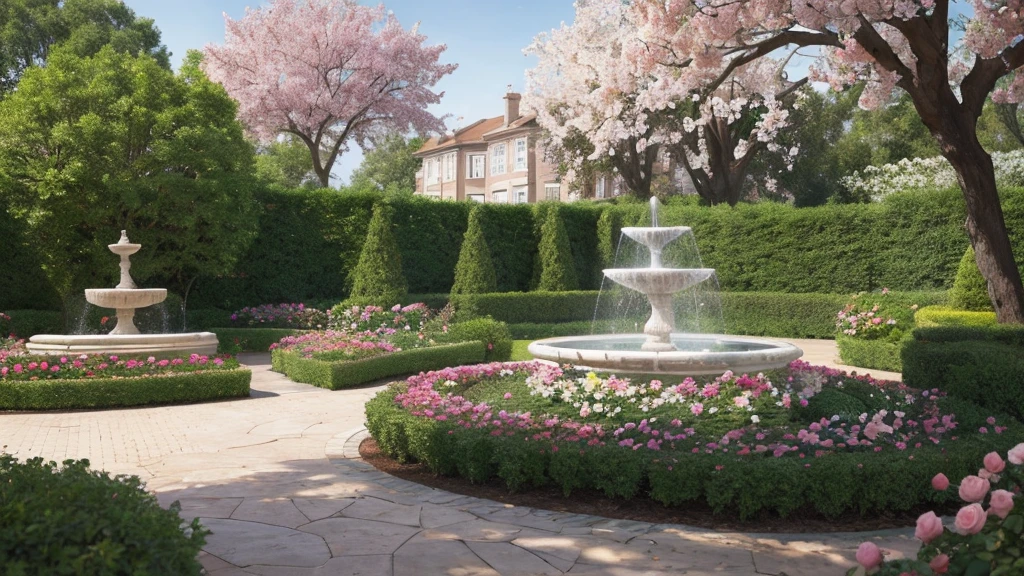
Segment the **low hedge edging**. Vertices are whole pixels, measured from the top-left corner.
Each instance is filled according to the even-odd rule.
[[[919,328],[945,326],[984,327],[996,325],[996,316],[994,312],[960,310],[944,306],[927,306],[918,310],[915,314],[915,323]]]
[[[387,377],[476,363],[483,362],[487,351],[485,344],[479,340],[421,348],[416,348],[353,361],[326,361],[303,357],[297,353],[278,350],[272,350],[272,370],[283,373],[291,380],[333,390],[351,387]]]
[[[219,349],[229,353],[248,352],[268,352],[271,345],[278,342],[283,338],[300,334],[306,331],[302,330],[281,328],[224,328],[217,327],[208,329],[217,335],[219,343]]]
[[[426,464],[435,474],[463,476],[479,484],[497,476],[513,491],[544,485],[559,486],[567,498],[575,491],[594,489],[609,497],[626,499],[647,496],[669,507],[704,500],[716,513],[733,512],[746,519],[766,510],[784,516],[809,508],[831,518],[853,509],[864,515],[886,510],[906,511],[919,506],[956,500],[955,493],[932,490],[929,480],[938,472],[955,475],[975,473],[978,459],[994,450],[1004,451],[1015,444],[1011,434],[980,436],[949,451],[938,449],[917,452],[912,460],[897,451],[832,454],[822,459],[773,458],[741,459],[725,454],[676,454],[629,450],[613,444],[590,446],[586,439],[553,447],[551,442],[524,441],[523,434],[492,435],[489,430],[462,429],[451,422],[413,416],[396,405],[395,398],[406,386],[399,383],[375,396],[366,406],[367,428],[383,452],[401,462],[414,461]]]
[[[27,381],[0,381],[0,410],[56,410],[105,408],[174,403],[190,403],[221,399],[249,397],[250,391],[251,371],[247,369],[237,369],[173,374],[163,376],[120,378],[59,379]]]
[[[891,342],[883,339],[870,340],[840,335],[835,339],[842,364],[855,367],[896,372],[902,372],[901,352],[905,341]]]

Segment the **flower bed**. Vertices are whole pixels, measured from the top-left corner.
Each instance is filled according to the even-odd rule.
[[[733,513],[745,518],[766,512],[784,516],[806,509],[831,517],[850,511],[911,510],[926,504],[947,501],[947,496],[928,489],[926,480],[939,471],[966,473],[981,454],[1011,446],[1023,431],[1020,424],[1006,416],[987,414],[971,403],[945,397],[937,390],[915,390],[900,384],[847,375],[797,362],[788,371],[750,376],[727,373],[716,379],[631,380],[565,372],[535,363],[498,363],[454,368],[418,375],[377,395],[367,406],[367,426],[382,451],[401,461],[416,460],[442,475],[460,475],[480,483],[497,476],[512,490],[554,484],[567,496],[578,490],[596,489],[611,497],[630,498],[645,495],[668,506],[703,500],[717,513]]]
[[[243,308],[232,313],[230,317],[233,327],[240,328],[278,328],[308,330],[326,328],[331,318],[331,312],[308,307],[301,303],[283,303],[274,305],[268,304]]]
[[[166,358],[108,355],[35,356],[26,354],[22,341],[0,341],[0,410],[39,410],[118,407],[166,403],[183,403],[249,396],[251,372],[243,368],[231,357],[210,357],[196,354],[180,357]]]
[[[919,307],[916,302],[909,302],[905,298],[891,294],[887,288],[877,293],[861,293],[853,296],[849,302],[836,316],[836,341],[841,361],[845,364],[865,368],[900,372],[902,368],[900,352],[915,324],[915,313]]]

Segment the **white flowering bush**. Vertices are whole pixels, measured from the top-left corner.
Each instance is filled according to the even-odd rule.
[[[925,159],[918,158],[902,160],[893,164],[867,167],[863,173],[857,172],[843,179],[843,183],[853,194],[870,196],[874,201],[879,201],[890,194],[908,190],[949,188],[957,185],[955,171],[945,158],[939,156]],[[992,156],[998,186],[1024,186],[1024,149],[1008,152],[996,152]]]

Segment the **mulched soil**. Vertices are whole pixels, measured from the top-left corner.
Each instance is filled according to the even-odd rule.
[[[373,438],[367,438],[360,444],[359,453],[364,460],[379,470],[409,481],[459,494],[492,500],[510,505],[655,523],[675,523],[721,531],[769,533],[815,533],[869,531],[914,526],[919,515],[931,509],[927,507],[907,512],[862,517],[854,512],[830,520],[813,511],[799,511],[783,519],[768,513],[753,519],[743,520],[725,515],[715,516],[707,505],[694,504],[684,508],[670,508],[647,498],[637,498],[627,501],[608,498],[596,491],[576,491],[566,499],[559,490],[552,488],[541,488],[522,493],[510,493],[498,479],[482,485],[474,484],[463,478],[438,476],[429,471],[425,465],[416,463],[400,463],[382,453]],[[940,515],[957,511],[955,507],[945,510],[936,510]]]

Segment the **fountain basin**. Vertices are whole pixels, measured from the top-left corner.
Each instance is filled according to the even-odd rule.
[[[149,306],[165,301],[167,293],[166,289],[128,289],[115,288],[111,289],[85,289],[86,300],[90,303],[97,306],[119,310],[140,308]]]
[[[682,269],[660,268],[620,268],[618,269],[606,269],[602,272],[614,282],[647,295],[652,294],[673,294],[704,281],[716,273],[714,269]]]
[[[165,334],[79,335],[38,335],[31,337],[26,346],[31,354],[63,355],[100,354],[171,356],[192,354],[213,355],[217,353],[218,339],[214,333],[206,332],[193,333]]]
[[[675,351],[647,351],[640,349],[649,337],[644,334],[614,334],[552,338],[532,342],[527,349],[536,358],[562,364],[568,363],[583,368],[604,372],[683,375],[719,375],[728,370],[738,373],[754,373],[771,369],[783,368],[804,354],[801,349],[789,343],[750,337],[709,334],[672,334],[670,339]]]

